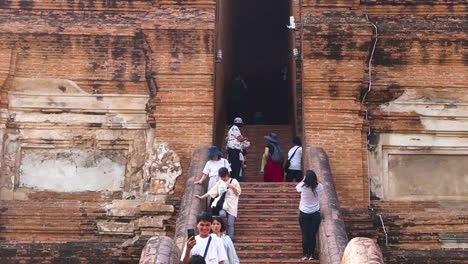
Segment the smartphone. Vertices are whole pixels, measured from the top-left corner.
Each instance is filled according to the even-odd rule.
[[[195,237],[195,230],[193,229],[188,229],[187,232],[187,237],[190,238],[191,237]]]

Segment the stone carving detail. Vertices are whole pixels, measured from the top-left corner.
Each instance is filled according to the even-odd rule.
[[[172,194],[174,190],[174,187],[177,177],[181,175],[182,171],[179,157],[174,151],[170,150],[166,143],[154,143],[152,148],[148,150],[147,157],[148,157],[143,167],[144,177],[145,183],[143,189],[146,192],[157,194]]]

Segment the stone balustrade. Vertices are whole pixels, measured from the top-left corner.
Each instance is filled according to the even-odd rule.
[[[328,264],[377,263],[384,263],[380,249],[373,240],[361,237],[355,238],[348,243],[348,239],[342,213],[340,211],[340,205],[336,191],[327,155],[322,148],[314,147],[309,147],[304,153],[303,157],[305,168],[314,170],[318,177],[319,181],[324,187],[324,191],[320,198],[322,221],[319,230],[320,262]]]

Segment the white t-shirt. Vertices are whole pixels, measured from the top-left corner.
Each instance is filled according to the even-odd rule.
[[[227,134],[226,141],[227,139],[227,148],[236,149],[237,149],[241,150],[242,148],[241,142],[237,139],[237,137],[242,135],[241,134],[239,127],[235,125],[233,125],[229,130]]]
[[[190,256],[197,255],[203,256],[210,236],[213,237],[212,238],[205,260],[207,264],[217,264],[221,261],[225,261],[227,258],[226,252],[223,241],[218,237],[214,234],[209,234],[211,235],[205,238],[201,238],[199,235],[195,236],[196,243],[190,252]],[[186,246],[185,244],[181,257],[182,262],[184,258],[186,253]]]
[[[225,167],[227,168],[230,173],[231,171],[230,165],[229,163],[226,159],[222,158],[219,160],[215,161],[211,160],[207,161],[204,168],[202,172],[207,175],[209,176],[208,189],[209,190],[210,189],[220,180],[218,172],[220,168]]]
[[[295,146],[291,148],[288,153],[288,159],[290,159],[290,165],[289,170],[296,170],[300,171],[302,170],[302,166],[301,162],[302,158],[302,147],[298,146]],[[291,158],[292,154],[293,156],[294,151],[296,151],[293,157]],[[297,152],[296,150],[297,148]]]
[[[231,184],[235,187],[238,193],[237,196],[232,189],[228,189],[227,184],[227,183],[222,180],[219,180],[208,192],[209,196],[213,198],[214,198],[220,194],[224,193],[227,190],[224,203],[223,205],[223,209],[232,216],[237,217],[239,197],[241,193],[241,187],[239,183],[236,179],[232,179]],[[231,179],[230,178],[228,182],[231,181]]]
[[[215,160],[210,160],[206,162],[205,166],[202,172],[210,177],[217,176],[218,176],[218,172],[220,168],[225,167],[229,170],[227,171],[231,171],[230,165],[228,161],[226,159],[222,158],[218,159],[220,160],[213,161]]]
[[[301,196],[299,208],[301,212],[309,214],[312,213],[316,212],[320,210],[319,198],[319,194],[323,191],[323,185],[319,183],[318,184],[316,188],[316,194],[318,195],[315,195],[310,187],[306,187],[304,186],[304,182],[299,182],[296,186],[296,190],[301,193]]]

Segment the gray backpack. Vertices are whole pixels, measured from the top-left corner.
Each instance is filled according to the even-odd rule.
[[[274,163],[282,164],[284,160],[283,153],[279,145],[275,144],[271,144],[270,146],[273,146],[273,152],[272,154],[270,149],[270,157]]]

